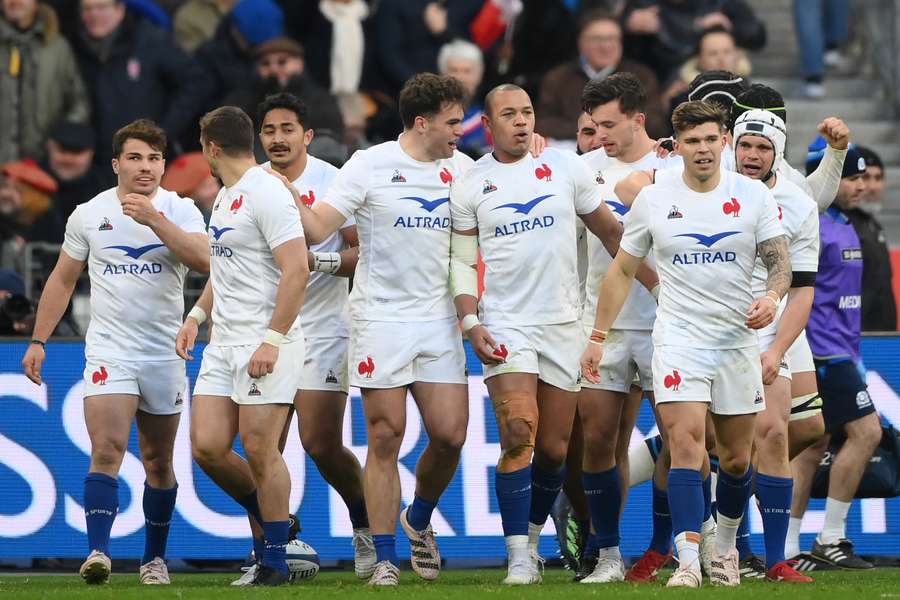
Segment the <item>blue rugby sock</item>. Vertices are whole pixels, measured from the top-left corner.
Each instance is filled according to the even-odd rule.
[[[177,485],[169,489],[162,489],[152,488],[145,482],[143,498],[143,510],[145,517],[145,547],[142,564],[147,564],[157,557],[165,558],[168,535],[177,497]]]
[[[97,550],[109,556],[109,545],[111,529],[118,511],[119,504],[117,479],[101,473],[92,472],[87,474],[84,483],[84,507],[89,547],[89,551]]]
[[[597,473],[582,472],[582,481],[590,510],[592,522],[596,533],[598,548],[608,548],[618,546],[620,541],[619,518],[622,494],[618,468],[614,467],[611,469]]]
[[[653,531],[649,549],[653,550],[664,555],[668,553],[672,547],[673,528],[667,491],[661,490],[654,484],[652,494],[652,519]]]
[[[268,521],[263,523],[263,527],[265,540],[265,547],[262,562],[262,564],[269,567],[280,571],[284,573],[288,573],[288,568],[286,562],[286,548],[288,543],[290,522],[288,519],[283,521]]]
[[[529,516],[529,522],[538,525],[543,525],[546,521],[552,507],[562,487],[565,477],[565,469],[562,468],[554,472],[544,470],[532,462],[531,469],[531,498]]]
[[[701,476],[699,470],[687,469],[670,469],[668,480],[668,495],[674,536],[686,532],[700,533],[703,514],[703,494]]]
[[[387,560],[396,565],[400,564],[396,553],[396,535],[378,534],[373,536],[376,553],[376,561],[379,562]]]
[[[745,505],[742,519],[737,531],[736,544],[740,559],[742,560],[753,554],[750,542],[749,512],[750,506],[750,499],[749,497]]]
[[[790,513],[793,483],[792,478],[775,477],[757,473],[756,478],[756,492],[762,514],[767,569],[771,567],[785,559],[784,552],[785,542],[790,521]]]
[[[417,531],[424,531],[428,526],[430,522],[431,516],[436,506],[436,502],[432,502],[415,495],[413,500],[406,515],[407,522]]]
[[[531,502],[532,488],[531,465],[520,470],[507,473],[495,472],[495,490],[498,500],[503,528],[504,536],[519,535],[528,535],[528,521]]]

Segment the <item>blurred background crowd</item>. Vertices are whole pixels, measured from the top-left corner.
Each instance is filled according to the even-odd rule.
[[[208,216],[218,186],[198,151],[198,117],[223,103],[240,106],[255,119],[255,107],[267,94],[286,89],[307,103],[315,138],[309,152],[339,166],[357,149],[397,137],[401,130],[395,96],[408,76],[426,70],[459,77],[469,94],[460,149],[477,158],[491,148],[480,120],[483,92],[501,82],[515,82],[528,90],[536,106],[537,131],[557,145],[574,149],[582,88],[587,81],[625,70],[637,74],[649,92],[648,132],[655,137],[668,136],[670,111],[686,97],[687,84],[701,71],[726,70],[751,78],[754,55],[780,36],[787,20],[797,41],[796,63],[791,66],[804,101],[824,101],[828,95],[825,74],[855,69],[849,0],[795,0],[775,21],[763,9],[775,1],[729,0],[0,0],[0,323],[0,333],[27,332],[30,304],[55,259],[68,216],[77,205],[116,183],[110,167],[112,132],[137,118],[150,117],[165,129],[170,139],[163,187],[191,197]],[[873,152],[864,196],[876,213],[882,199],[884,164]],[[76,299],[75,317],[62,324],[77,335],[82,312]],[[805,142],[816,135],[813,129],[793,133]]]

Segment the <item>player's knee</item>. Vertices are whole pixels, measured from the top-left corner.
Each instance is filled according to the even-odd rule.
[[[155,481],[168,479],[173,472],[172,457],[167,455],[157,455],[149,457],[147,456],[142,456],[142,462],[148,481]]]
[[[404,429],[392,423],[385,419],[381,419],[368,424],[368,437],[369,451],[377,456],[388,457],[399,454],[399,450],[403,437]]]
[[[771,457],[784,455],[787,456],[788,443],[788,434],[786,424],[778,422],[771,422],[762,424],[758,423],[755,435],[757,447],[761,456]]]
[[[466,428],[449,428],[429,436],[429,444],[437,451],[446,454],[458,455],[461,451],[466,439]]]
[[[615,435],[611,435],[607,432],[605,435],[598,432],[592,432],[584,431],[584,453],[589,456],[596,459],[607,459],[616,455],[617,447],[617,440]]]
[[[534,449],[534,424],[525,419],[517,418],[507,422],[504,444],[505,448],[502,452],[498,467],[505,471],[512,471],[524,468],[530,464]]]
[[[305,452],[317,463],[339,453],[342,447],[342,439],[340,435],[334,435],[330,432],[324,431],[307,431],[301,428],[300,440]]]
[[[122,441],[111,439],[101,439],[95,441],[91,449],[91,461],[94,466],[107,468],[120,466],[125,450],[125,445]]]
[[[672,464],[685,465],[700,465],[703,461],[703,457],[706,452],[703,432],[698,428],[693,427],[688,424],[677,423],[668,428],[669,450]]]
[[[789,436],[792,447],[806,448],[816,443],[824,436],[825,432],[824,421],[820,414],[798,421],[791,422],[789,425]]]
[[[192,435],[191,448],[192,458],[202,467],[215,464],[225,459],[227,455],[231,450],[231,447],[218,443],[213,438]]]
[[[881,426],[878,418],[875,413],[871,413],[859,420],[859,424],[848,437],[857,439],[854,440],[870,452],[875,450],[878,446],[881,440],[882,434]]]
[[[241,443],[247,457],[248,462],[252,468],[257,464],[261,464],[267,461],[269,456],[278,452],[277,445],[269,436],[253,432],[241,433]]]
[[[750,447],[738,449],[729,449],[721,448],[719,455],[719,469],[730,474],[739,475],[745,473],[750,466],[751,456],[751,452]]]

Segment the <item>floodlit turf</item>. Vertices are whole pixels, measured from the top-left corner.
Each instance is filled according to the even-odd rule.
[[[259,598],[339,598],[344,599],[383,596],[408,599],[455,598],[469,600],[504,598],[572,599],[576,597],[603,598],[694,598],[698,597],[759,598],[781,597],[802,600],[888,598],[900,598],[900,569],[881,569],[864,572],[826,572],[813,574],[818,583],[810,585],[773,584],[760,581],[746,581],[737,589],[714,588],[705,584],[700,591],[665,589],[662,583],[638,585],[630,584],[586,585],[570,583],[571,573],[560,569],[547,570],[542,586],[509,587],[499,584],[506,572],[499,570],[446,570],[437,582],[424,583],[409,571],[403,571],[399,589],[369,589],[350,572],[322,572],[313,580],[273,589],[237,589],[227,584],[236,577],[225,574],[174,574],[172,586],[139,586],[136,573],[115,575],[108,586],[87,586],[76,576],[0,575],[0,598],[97,599],[125,600],[150,598],[211,599],[248,597]],[[662,580],[669,576],[665,571]]]

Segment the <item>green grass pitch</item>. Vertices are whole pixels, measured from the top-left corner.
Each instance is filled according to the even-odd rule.
[[[207,599],[246,598],[282,599],[311,598],[321,599],[388,598],[424,600],[443,598],[466,600],[514,598],[532,598],[544,600],[586,598],[653,598],[670,599],[707,597],[760,599],[787,598],[794,600],[860,600],[870,598],[900,598],[900,569],[883,569],[863,572],[829,572],[813,573],[817,583],[810,585],[773,584],[749,579],[736,589],[714,588],[705,583],[701,590],[665,589],[663,583],[638,585],[634,584],[583,585],[571,583],[571,572],[560,569],[547,569],[542,586],[509,587],[499,584],[506,572],[502,570],[446,570],[437,582],[424,583],[408,570],[402,571],[400,587],[393,589],[371,589],[349,572],[322,572],[315,579],[279,588],[262,589],[232,588],[227,584],[237,576],[228,574],[173,574],[173,585],[162,587],[140,586],[134,573],[114,575],[110,584],[103,586],[87,586],[75,575],[0,575],[0,598],[120,600],[141,599]],[[662,573],[661,582],[668,577],[669,571]]]

